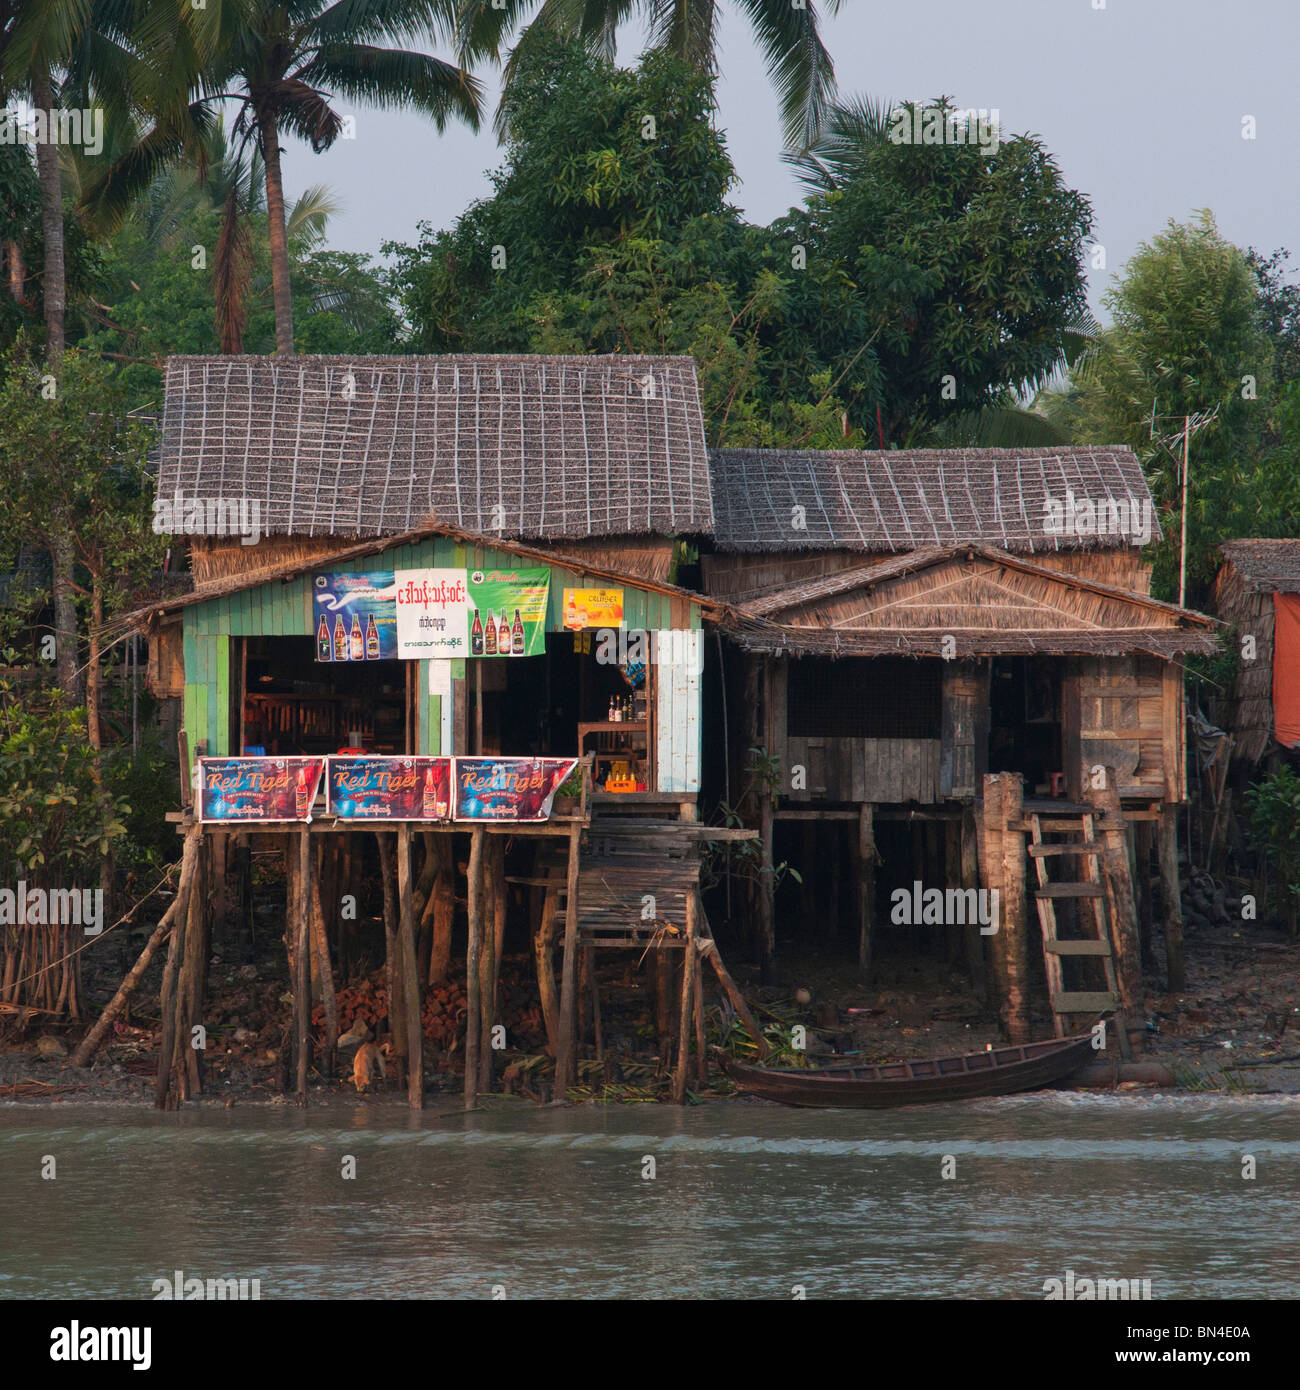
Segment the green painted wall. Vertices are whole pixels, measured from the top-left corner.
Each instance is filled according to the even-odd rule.
[[[184,611],[185,727],[192,750],[203,743],[209,756],[232,756],[229,714],[232,701],[232,638],[244,636],[314,636],[311,574],[430,567],[480,569],[534,567],[535,562],[486,547],[468,547],[448,538],[432,537],[412,545],[400,546],[346,564],[323,563],[315,570],[286,582],[276,581],[188,607]],[[430,696],[428,662],[417,662],[417,753],[442,754],[442,745],[442,697]],[[672,629],[671,598],[624,584],[625,626],[629,629]],[[581,586],[581,580],[570,570],[553,567],[546,630],[563,632],[563,588]],[[664,768],[660,777],[669,776],[676,788],[690,773]],[[701,627],[698,605],[690,604],[689,627]],[[592,581],[591,587],[603,587],[606,581]]]

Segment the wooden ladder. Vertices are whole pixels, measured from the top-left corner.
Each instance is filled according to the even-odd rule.
[[[1037,886],[1034,890],[1043,943],[1045,971],[1056,1037],[1066,1036],[1065,1016],[1071,1014],[1115,1014],[1122,1055],[1130,1060],[1128,1032],[1121,1010],[1109,913],[1106,909],[1107,889],[1102,881],[1100,861],[1105,849],[1095,835],[1095,815],[1090,812],[1073,817],[1047,819],[1035,811],[1025,816],[1031,833],[1027,851],[1036,869]],[[1095,937],[1064,941],[1057,936],[1056,900],[1071,899],[1091,905]],[[1106,987],[1105,991],[1067,991],[1063,984],[1062,957],[1091,957],[1101,960]],[[1047,869],[1049,859],[1069,856],[1082,859],[1087,873],[1082,881],[1051,881]],[[1064,833],[1073,837],[1065,842],[1045,844],[1042,832]]]

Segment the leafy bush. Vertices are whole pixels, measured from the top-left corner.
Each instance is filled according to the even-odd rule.
[[[1268,862],[1277,868],[1286,894],[1288,922],[1291,935],[1296,936],[1298,910],[1300,906],[1300,778],[1290,766],[1284,766],[1249,789],[1245,797],[1249,815],[1252,841]]]

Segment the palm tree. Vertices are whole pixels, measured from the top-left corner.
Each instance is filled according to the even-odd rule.
[[[648,26],[651,51],[667,52],[712,74],[717,70],[720,6],[716,0],[540,0],[467,0],[459,0],[462,55],[467,61],[486,56],[497,59],[509,34],[523,30],[504,74],[508,86],[532,34],[582,40],[591,50],[613,59],[617,27],[635,15]],[[764,56],[766,70],[779,98],[785,138],[792,150],[803,150],[814,140],[835,90],[834,65],[821,40],[815,0],[736,0]],[[844,0],[826,0],[827,11],[836,14]]]
[[[231,134],[239,141],[237,159],[251,140],[260,158],[268,221],[278,353],[293,354],[293,330],[288,233],[281,163],[280,138],[286,130],[308,141],[318,153],[330,147],[344,130],[344,120],[333,104],[340,96],[386,109],[414,109],[431,116],[440,132],[452,116],[477,129],[481,104],[480,85],[461,67],[420,51],[375,46],[376,42],[409,43],[449,36],[455,31],[452,0],[226,0],[195,8],[190,0],[159,0],[150,5],[134,35],[148,54],[157,84],[150,96],[156,123],[132,158],[118,164],[95,196],[100,209],[119,210],[157,174],[157,170],[208,131],[221,102],[237,103]],[[177,99],[177,74],[200,72],[183,101]],[[218,249],[238,260],[237,241]],[[239,236],[235,217],[225,223],[233,239]]]

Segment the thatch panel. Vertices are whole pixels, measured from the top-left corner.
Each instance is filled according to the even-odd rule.
[[[708,462],[694,363],[689,357],[532,356],[174,357],[167,363],[165,411],[159,446],[158,495],[257,502],[262,530],[277,535],[379,536],[405,533],[430,516],[467,531],[511,538],[551,539],[619,535],[712,533],[712,509]]]
[[[701,557],[704,590],[709,596],[740,603],[774,589],[798,585],[849,569],[858,570],[887,560],[887,556],[866,556],[858,552],[827,550],[812,552],[795,552],[776,555],[766,552],[754,553],[721,552]]]
[[[562,541],[554,546],[556,553],[574,558],[583,563],[658,582],[668,582],[672,572],[674,542],[656,537],[627,537],[614,541],[594,538]]]
[[[1144,550],[1134,548],[1103,550],[1044,552],[1035,554],[1035,562],[1043,567],[1083,577],[1092,581],[1146,596],[1150,594],[1152,570]]]
[[[715,539],[721,550],[785,552],[833,549],[889,553],[976,542],[1019,553],[1127,549],[1133,544],[1130,520],[1139,508],[1151,508],[1151,493],[1136,456],[1123,446],[1071,446],[1066,448],[866,451],[832,450],[713,450],[710,454]],[[1050,510],[1071,500],[1104,509],[1105,524],[1081,536]],[[1161,539],[1153,516],[1152,539]]]
[[[191,542],[190,563],[197,588],[239,577],[255,578],[264,571],[276,570],[286,565],[326,557],[355,543],[358,538],[339,536],[306,537],[264,536],[255,545],[243,546],[235,539],[198,537]]]

